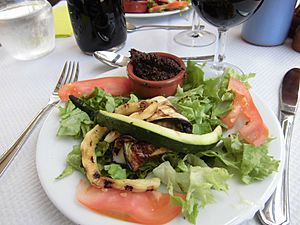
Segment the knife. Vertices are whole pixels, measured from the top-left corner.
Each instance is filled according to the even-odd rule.
[[[266,203],[264,209],[258,211],[257,215],[263,225],[285,225],[290,224],[289,199],[289,165],[290,145],[295,115],[297,110],[299,97],[300,75],[300,68],[293,68],[286,73],[282,81],[280,92],[280,105],[279,118],[282,128],[285,139],[285,147],[286,153],[283,172],[282,176],[278,183],[275,191],[270,198]]]

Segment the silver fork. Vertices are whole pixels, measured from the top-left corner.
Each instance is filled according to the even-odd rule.
[[[79,65],[78,62],[69,62],[67,61],[64,65],[61,75],[51,95],[50,94],[49,100],[46,106],[42,109],[39,112],[21,134],[13,145],[5,152],[1,155],[0,160],[0,178],[4,172],[8,167],[21,148],[22,146],[29,136],[31,132],[35,127],[35,126],[46,112],[60,101],[58,94],[58,90],[64,85],[68,83],[73,82],[78,80],[79,69]]]

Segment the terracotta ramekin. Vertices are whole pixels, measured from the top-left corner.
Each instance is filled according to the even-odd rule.
[[[186,74],[186,68],[185,64],[182,59],[174,55],[168,53],[158,52],[152,52],[158,54],[159,56],[164,57],[170,58],[174,60],[179,64],[182,69],[178,74],[170,79],[158,81],[148,80],[143,79],[135,75],[133,71],[133,66],[130,62],[127,66],[127,73],[132,85],[132,89],[134,93],[140,97],[144,98],[148,98],[156,96],[166,96],[164,97],[170,96],[175,94],[178,86],[183,84],[184,78]]]

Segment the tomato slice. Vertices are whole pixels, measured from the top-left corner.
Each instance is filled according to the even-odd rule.
[[[167,8],[167,4],[162,4],[164,5],[157,5],[150,8],[149,9],[148,11],[151,13],[160,12],[165,11]]]
[[[172,206],[170,202],[170,195],[156,191],[151,191],[139,193],[135,193],[128,191],[122,191],[114,189],[101,189],[91,186],[85,181],[81,181],[78,187],[77,194],[77,199],[80,203],[98,213],[126,221],[144,224],[163,224],[169,222],[181,213],[181,207],[177,206]]]
[[[264,123],[254,103],[250,93],[245,85],[240,81],[234,78],[230,78],[228,89],[233,91],[235,93],[235,97],[233,101],[232,109],[226,116],[222,118],[222,122],[228,126],[228,128],[232,128],[242,119],[246,120],[246,123],[242,127],[238,129],[241,137],[248,143],[253,145],[258,146],[264,143],[268,137],[269,133],[268,129]]]
[[[130,94],[131,92],[131,85],[130,80],[126,77],[103,77],[105,78],[100,78],[88,80],[79,81],[67,84],[62,87],[59,91],[59,96],[62,101],[65,102],[69,100],[69,95],[73,95],[77,97],[79,97],[85,94],[89,94],[93,91],[95,87],[98,87],[111,94],[114,96],[125,96]]]
[[[167,10],[175,10],[184,8],[188,6],[189,2],[187,1],[176,1],[169,3],[167,6]]]

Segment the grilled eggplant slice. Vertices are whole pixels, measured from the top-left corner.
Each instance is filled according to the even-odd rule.
[[[124,154],[124,149],[122,148],[118,149],[120,148],[117,148],[113,147],[113,162],[115,162],[119,164],[126,164],[127,166],[126,160]]]
[[[107,132],[107,128],[96,125],[93,129],[88,132],[85,137],[81,144],[82,163],[86,171],[87,177],[91,184],[97,187],[102,188],[113,188],[121,190],[127,190],[135,192],[143,192],[147,191],[156,190],[160,185],[160,179],[156,178],[148,179],[114,179],[106,177],[102,177],[99,170],[97,166],[97,160],[95,150],[97,144],[103,137]]]
[[[123,145],[124,143],[120,141],[117,141],[123,136],[119,135],[121,136],[117,138],[114,142],[112,146],[112,149],[113,161],[120,164],[127,164],[126,161],[124,154],[124,149]]]
[[[156,100],[159,101],[159,104],[156,111],[152,116],[147,119],[148,122],[150,122],[178,131],[188,133],[192,133],[192,125],[187,118],[177,112],[176,110],[169,100],[162,96],[158,96],[151,100],[154,101]]]
[[[130,136],[126,135],[123,135],[117,139],[116,140],[114,144],[114,150],[118,149],[120,153],[118,154],[123,153],[127,164],[130,168],[131,170],[135,171],[139,169],[139,167],[147,161],[165,153],[169,151],[167,148],[161,147],[157,147],[151,144],[141,141],[139,141]]]

